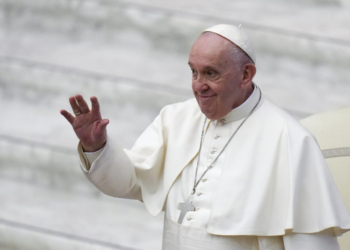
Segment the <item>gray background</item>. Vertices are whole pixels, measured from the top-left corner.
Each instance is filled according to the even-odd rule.
[[[240,24],[251,37],[256,48],[258,71],[255,80],[267,97],[299,119],[313,114],[350,106],[350,80],[349,76],[350,56],[350,2],[340,0],[274,0],[232,1],[228,0],[210,1],[185,1],[135,0],[131,1],[25,0],[0,0],[0,249],[161,249],[163,214],[155,218],[149,216],[140,202],[106,197],[85,180],[79,168],[75,147],[78,142],[70,126],[59,113],[60,108],[69,110],[68,97],[77,93],[83,94],[87,98],[93,95],[97,96],[101,103],[103,117],[111,119],[108,132],[120,146],[128,148],[165,105],[191,98],[191,74],[187,62],[190,47],[203,29],[219,23]]]

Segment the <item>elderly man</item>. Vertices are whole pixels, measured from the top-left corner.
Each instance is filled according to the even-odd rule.
[[[131,150],[122,150],[107,136],[106,127],[109,121],[101,117],[97,97],[91,97],[92,107],[91,111],[81,95],[69,98],[75,117],[62,109],[61,114],[71,123],[80,141],[78,148],[83,172],[90,181],[105,194],[118,197],[142,200],[147,210],[154,216],[165,209],[165,219],[163,239],[163,249],[283,250],[332,250],[339,249],[336,237],[350,229],[349,217],[315,140],[301,125],[263,96],[258,86],[252,82],[256,71],[254,49],[247,35],[239,28],[229,25],[218,25],[204,31],[190,49],[189,66],[192,72],[192,87],[195,99],[163,107],[159,115],[134,144]]]

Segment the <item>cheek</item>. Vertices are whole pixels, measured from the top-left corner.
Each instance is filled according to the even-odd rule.
[[[225,88],[220,91],[219,98],[220,103],[227,105],[231,105],[232,102],[235,98],[236,93],[237,94],[235,89],[233,88]]]

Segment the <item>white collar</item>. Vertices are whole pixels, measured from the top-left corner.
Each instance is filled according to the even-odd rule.
[[[219,121],[223,123],[229,123],[231,122],[240,120],[246,117],[251,111],[257,103],[259,99],[260,91],[256,85],[254,83],[254,89],[252,93],[244,103],[243,103],[239,106],[231,110],[227,115],[222,118],[217,121]]]

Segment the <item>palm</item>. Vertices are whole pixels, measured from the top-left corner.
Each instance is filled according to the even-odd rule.
[[[74,97],[70,97],[69,99],[73,112],[77,115],[74,117],[68,112],[64,110],[61,111],[61,113],[68,121],[72,126],[77,136],[80,140],[83,146],[86,151],[95,151],[103,147],[106,141],[107,137],[106,127],[109,121],[106,119],[102,119],[97,98],[91,97],[92,109],[90,110],[87,104],[81,95],[77,95]]]
[[[102,119],[100,118],[95,117],[91,113],[83,114],[77,116],[72,125],[75,132],[79,139],[84,141],[87,142],[92,142],[98,139],[98,133],[97,129],[98,125]]]

